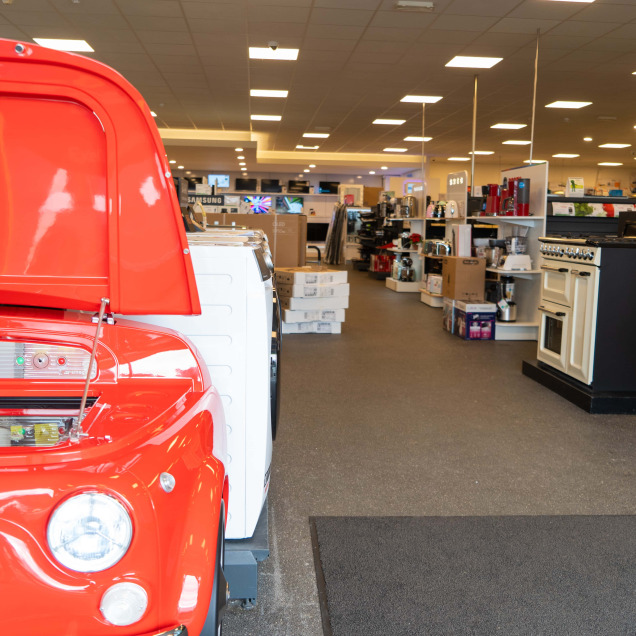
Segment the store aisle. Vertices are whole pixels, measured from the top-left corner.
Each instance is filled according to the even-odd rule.
[[[441,310],[424,307],[416,294],[395,294],[364,273],[350,271],[351,301],[342,335],[289,335],[284,338],[282,417],[275,445],[270,500],[271,558],[260,566],[258,607],[248,612],[233,606],[227,613],[224,636],[260,636],[273,635],[318,636],[322,634],[308,521],[311,515],[469,515],[636,514],[636,472],[632,464],[636,449],[636,416],[590,415],[520,374],[521,359],[534,357],[535,342],[465,342],[441,330]]]

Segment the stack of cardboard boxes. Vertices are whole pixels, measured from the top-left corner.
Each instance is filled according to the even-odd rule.
[[[276,268],[276,285],[280,298],[283,321],[282,334],[299,333],[320,333],[337,334],[341,333],[341,326],[345,319],[345,310],[348,306],[349,298],[349,288],[346,271],[330,270],[322,268],[300,267],[296,268]]]
[[[443,308],[443,328],[465,340],[495,340],[496,305],[484,302],[485,271],[486,263],[484,258],[474,258],[449,256],[443,258],[442,267],[442,290],[444,295]]]

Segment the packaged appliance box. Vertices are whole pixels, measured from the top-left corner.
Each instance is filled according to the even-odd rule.
[[[260,229],[266,233],[273,258],[276,267],[296,267],[305,265],[305,260],[307,233],[307,219],[306,215],[290,214],[222,214],[221,224],[244,226],[251,229]]]
[[[348,308],[348,296],[341,297],[321,298],[308,298],[280,297],[281,309],[300,310],[315,310],[338,309],[344,309]]]
[[[349,283],[339,284],[317,285],[309,285],[295,284],[293,285],[280,283],[276,286],[281,297],[325,298],[330,297],[345,296],[349,295]]]
[[[495,340],[496,311],[496,305],[492,303],[468,303],[460,301],[455,301],[455,333],[461,338],[467,340]]]
[[[347,271],[332,270],[320,268],[314,268],[309,266],[303,267],[277,267],[275,271],[277,284],[283,285],[285,284],[318,285],[347,283]]]
[[[324,309],[322,310],[283,310],[283,319],[285,323],[312,322],[316,321],[323,322],[345,322],[345,309]]]
[[[342,322],[326,321],[311,321],[309,322],[287,323],[283,323],[282,328],[282,334],[302,333],[341,334]]]
[[[443,279],[441,275],[435,274],[428,274],[426,282],[426,289],[429,293],[434,294],[442,294],[443,284]]]
[[[380,195],[384,188],[378,187],[374,187],[364,186],[363,195],[363,205],[369,207],[374,206],[378,204],[380,199]]]
[[[444,298],[443,301],[442,323],[443,329],[447,331],[451,334],[455,334],[455,300],[448,298]]]
[[[471,258],[455,256],[445,256],[442,261],[443,292],[446,297],[467,302],[480,302],[484,297],[486,258]]]

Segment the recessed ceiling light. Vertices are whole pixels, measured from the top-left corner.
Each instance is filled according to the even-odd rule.
[[[631,144],[617,143],[608,143],[597,146],[600,148],[610,148],[617,149],[626,148],[631,146]]]
[[[360,179],[363,177],[360,175],[359,175],[355,178]]]
[[[245,166],[247,165],[246,162],[240,162],[239,165],[241,166]]]
[[[474,151],[474,154],[472,151],[467,154],[482,155],[490,155],[494,154],[494,151]]]
[[[268,47],[249,47],[249,55],[250,59],[279,60],[297,60],[299,52],[299,49],[287,48],[277,48],[274,50]]]
[[[558,153],[560,154],[556,154],[552,155],[552,157],[557,158],[576,158],[580,156],[579,154],[578,154]]]
[[[310,163],[309,168],[316,168],[316,164],[311,164]]]
[[[527,127],[527,124],[505,123],[498,123],[493,125],[492,124],[491,128],[496,129],[502,129],[515,130]]]
[[[428,142],[432,140],[434,138],[430,137],[413,136],[409,136],[404,138],[404,141],[415,142]]]
[[[381,119],[376,119],[371,123],[378,125],[400,125],[404,124],[406,120],[402,119],[385,119],[379,118]]]
[[[503,58],[495,57],[465,56],[456,56],[448,62],[445,66],[448,67],[475,68],[491,68],[498,63],[503,60]]]
[[[522,146],[531,144],[531,141],[521,140],[507,140],[502,142],[503,145],[517,145]]]
[[[262,97],[285,98],[289,95],[287,90],[270,90],[250,89],[250,97]]]
[[[32,39],[42,47],[63,51],[80,52],[94,52],[94,50],[85,40],[67,39],[35,38]]]
[[[252,115],[250,116],[251,120],[260,121],[281,121],[282,117],[283,116],[269,115]]]
[[[597,165],[602,166],[622,166],[623,164],[624,163],[614,162],[602,162],[597,164]]]
[[[584,137],[583,140],[587,142],[589,142],[593,141],[593,138],[589,137]]]
[[[402,152],[406,152],[408,150],[405,148],[396,148],[388,147],[383,149],[384,152],[398,152],[398,153]]]
[[[449,157],[448,160],[451,161],[470,161],[470,158],[466,157]]]
[[[246,167],[242,167],[241,170],[242,171],[247,171],[247,168]]]
[[[371,175],[375,175],[377,173],[374,171],[369,171],[370,176]]]
[[[308,169],[304,169],[303,173],[304,171],[304,173],[308,173],[311,171]]]
[[[381,166],[381,170],[386,170],[389,168],[386,166]]]
[[[308,138],[328,138],[330,135],[327,133],[305,133],[304,132],[303,137]]]
[[[435,103],[441,100],[443,98],[440,96],[434,96],[412,95],[406,95],[400,100],[401,102],[420,103]]]
[[[544,106],[547,108],[556,108],[575,109],[579,109],[588,106],[592,104],[592,102],[566,101],[556,101]]]
[[[425,12],[431,12],[435,9],[435,4],[430,0],[398,0],[395,4],[395,9],[402,11]]]
[[[245,156],[241,155],[240,155],[236,157],[238,158],[237,159],[241,160],[245,159]]]
[[[537,164],[546,163],[546,160],[533,159],[531,160],[524,160],[523,163],[532,164]]]
[[[179,169],[184,169],[184,166],[182,165],[180,165],[176,167]]]
[[[191,171],[186,171],[185,174],[191,174]]]
[[[239,152],[243,152],[243,148],[238,147],[234,149],[236,150],[234,151]]]
[[[553,1],[572,2],[587,3],[591,3],[595,1],[596,0],[551,0]]]
[[[176,160],[169,160],[169,164],[175,164],[177,163]]]
[[[153,111],[151,111],[151,116],[156,118],[157,116],[157,114]]]
[[[297,144],[296,149],[311,150],[315,150],[319,148],[319,146],[310,146],[298,145]]]

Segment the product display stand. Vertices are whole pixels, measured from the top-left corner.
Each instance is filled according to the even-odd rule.
[[[422,256],[420,248],[414,249],[409,249],[389,248],[389,252],[395,253],[397,258],[406,253],[412,258],[416,276],[416,280],[407,282],[398,280],[390,276],[385,280],[386,288],[396,292],[419,292],[422,285]],[[386,217],[385,224],[396,222],[408,223],[410,233],[414,232],[423,235],[423,229],[425,222],[425,218],[419,217]]]

